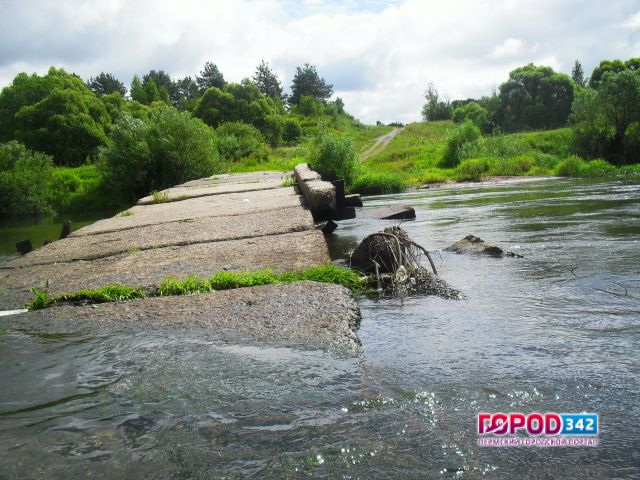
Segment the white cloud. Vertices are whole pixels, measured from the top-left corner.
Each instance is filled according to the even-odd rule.
[[[488,58],[498,59],[508,57],[514,56],[522,51],[524,44],[522,40],[514,38],[509,38],[499,45],[496,45],[490,53],[489,52]]]
[[[623,22],[623,26],[632,30],[640,30],[640,9],[639,11],[632,15],[625,21]]]
[[[175,77],[197,74],[206,60],[215,62],[230,82],[250,76],[261,59],[268,60],[288,88],[296,66],[310,61],[345,101],[347,109],[364,122],[419,120],[425,86],[430,80],[453,99],[482,96],[506,79],[511,69],[530,62],[549,65],[567,72],[578,57],[588,73],[602,58],[627,58],[638,55],[639,29],[633,26],[640,16],[631,0],[612,0],[605,5],[598,2],[539,0],[458,0],[454,2],[419,0],[362,2],[329,0],[300,2],[292,0],[228,0],[220,3],[207,0],[136,0],[104,0],[100,2],[31,0],[3,0],[3,13],[0,17],[0,86],[7,85],[19,71],[44,73],[53,64],[87,78],[103,71],[111,72],[128,84],[134,73],[143,74],[152,69],[163,69]],[[619,28],[624,22],[632,31]]]

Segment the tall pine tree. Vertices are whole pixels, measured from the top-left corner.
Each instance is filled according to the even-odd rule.
[[[276,99],[283,100],[283,90],[280,82],[277,76],[270,67],[263,59],[256,69],[256,71],[253,77],[253,81],[264,95]]]
[[[330,98],[333,93],[333,85],[326,83],[324,79],[319,76],[315,66],[305,63],[304,67],[297,67],[295,75],[293,79],[291,88],[292,92],[289,102],[292,106],[299,104],[301,97],[305,96],[312,97],[324,103]]]
[[[572,71],[571,75],[574,82],[578,85],[584,87],[586,84],[586,80],[584,77],[584,73],[583,68],[580,62],[576,58]]]

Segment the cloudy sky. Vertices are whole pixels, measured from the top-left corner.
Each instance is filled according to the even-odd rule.
[[[53,64],[87,78],[102,71],[111,72],[128,85],[134,73],[143,74],[152,69],[163,69],[175,77],[197,74],[206,60],[216,63],[228,81],[237,81],[252,75],[261,58],[271,63],[287,90],[296,66],[311,62],[345,102],[347,109],[365,122],[419,120],[425,87],[430,80],[452,99],[482,96],[506,79],[511,69],[531,62],[569,73],[575,60],[579,58],[588,74],[601,59],[640,57],[640,0],[579,1],[575,0],[408,0],[404,1],[262,0],[107,0],[91,1],[69,0],[0,0],[0,87],[9,84],[18,71],[43,73]]]

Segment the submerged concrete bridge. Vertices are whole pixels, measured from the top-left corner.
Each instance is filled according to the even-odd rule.
[[[167,190],[158,195],[141,199],[136,206],[111,218],[99,221],[0,267],[0,310],[21,309],[34,296],[30,288],[47,289],[52,296],[119,283],[154,291],[166,277],[182,278],[193,275],[205,278],[221,270],[249,271],[270,267],[277,271],[299,270],[326,264],[331,261],[323,234],[315,228],[313,218],[305,200],[294,188],[283,186],[288,174],[276,172],[219,175],[186,183]],[[0,318],[0,326],[61,332],[99,325],[118,325],[135,322],[141,325],[175,324],[180,325],[208,325],[216,328],[222,336],[238,334],[253,340],[276,339],[288,344],[353,347],[357,345],[356,329],[360,314],[356,302],[345,288],[316,282],[302,282],[290,285],[272,285],[214,292],[192,296],[154,297],[117,303],[79,306],[65,305]]]

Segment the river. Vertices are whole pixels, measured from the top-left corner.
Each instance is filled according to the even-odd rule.
[[[338,478],[531,479],[640,478],[640,239],[640,184],[573,180],[552,180],[540,182],[457,185],[366,199],[365,208],[404,203],[415,207],[418,219],[401,224],[416,242],[436,251],[471,233],[521,254],[524,258],[479,258],[434,251],[434,258],[441,276],[466,295],[460,302],[429,297],[360,299],[362,353],[343,357],[328,352],[219,342],[213,332],[196,329],[124,330],[98,334],[87,330],[61,336],[11,330],[0,333],[0,478]],[[480,412],[597,412],[600,416],[599,447],[478,447],[475,416]],[[331,241],[331,250],[338,263],[366,235],[392,223],[357,219],[343,222]]]

